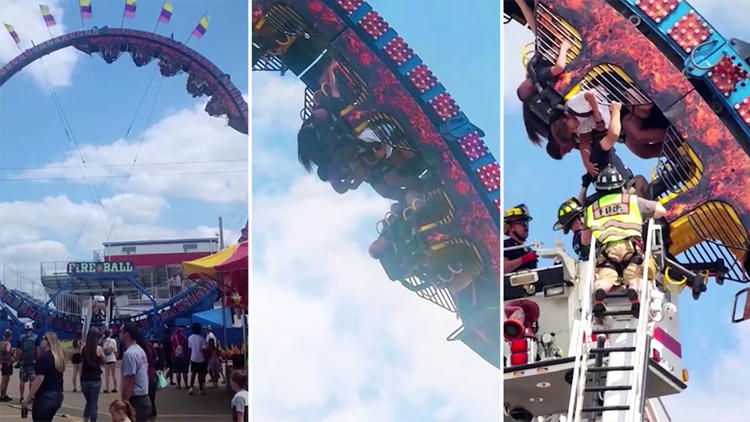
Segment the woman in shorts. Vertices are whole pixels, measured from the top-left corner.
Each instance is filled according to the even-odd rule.
[[[2,340],[0,343],[0,373],[1,377],[0,386],[0,402],[7,402],[12,400],[7,394],[10,378],[13,373],[13,356],[11,342],[11,336],[12,334],[10,330],[5,330]]]
[[[71,361],[73,365],[73,392],[77,392],[77,388],[79,380],[81,370],[82,362],[82,358],[81,351],[83,344],[82,331],[78,331],[74,334],[74,338],[72,344],[73,349]]]
[[[181,389],[183,381],[186,387],[188,386],[189,356],[188,357],[187,339],[184,335],[181,327],[178,327],[171,338],[172,344],[172,372],[177,378],[177,390]]]
[[[104,338],[102,342],[102,349],[104,353],[105,373],[104,372],[105,380],[105,388],[104,393],[117,393],[117,385],[116,368],[118,349],[118,342],[112,337],[112,333],[110,329],[106,329],[104,332]],[[110,391],[110,381],[113,387]]]

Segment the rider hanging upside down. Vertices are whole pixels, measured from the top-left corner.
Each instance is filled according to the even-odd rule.
[[[549,129],[545,123],[531,111],[530,102],[532,96],[536,89],[534,81],[527,75],[526,79],[518,86],[517,93],[518,97],[523,103],[522,109],[524,122],[528,136],[533,144],[540,146],[542,142],[542,138],[550,139]],[[555,63],[551,63],[540,56],[535,55],[532,59],[532,65],[536,73],[537,81],[542,87],[553,86],[566,67],[567,54],[571,47],[571,45],[567,40],[563,40],[558,51],[557,59]],[[536,22],[533,10],[528,6],[524,0],[515,0],[520,9],[532,32],[536,35]]]
[[[662,205],[654,201],[644,199],[624,192],[625,181],[614,167],[608,166],[599,175],[594,185],[597,191],[601,196],[597,201],[586,208],[585,217],[586,230],[582,233],[582,243],[590,246],[592,236],[596,239],[597,245],[594,302],[593,312],[600,315],[605,309],[603,302],[607,295],[614,287],[622,285],[627,289],[627,297],[631,300],[633,316],[637,317],[640,309],[639,293],[644,262],[644,244],[642,232],[644,222],[652,218],[660,218],[667,212]]]

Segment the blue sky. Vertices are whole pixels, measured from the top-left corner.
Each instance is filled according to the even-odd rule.
[[[5,228],[0,236],[0,261],[37,279],[40,261],[65,260],[70,253],[77,259],[91,259],[92,249],[102,249],[101,241],[213,235],[218,232],[218,216],[224,216],[228,242],[234,242],[246,219],[248,138],[227,127],[221,118],[212,118],[202,111],[207,98],[194,99],[185,91],[186,74],[166,79],[157,74],[147,93],[147,89],[158,62],[137,69],[128,53],[109,66],[97,55],[87,56],[70,47],[45,58],[45,67],[79,148],[73,147],[67,137],[40,64],[35,64],[6,83],[0,94],[0,224]],[[248,2],[237,0],[219,2],[175,0],[170,24],[160,24],[157,33],[185,41],[205,11],[212,19],[205,37],[191,39],[188,45],[210,59],[230,77],[242,92],[248,92]],[[2,0],[3,22],[14,25],[24,47],[50,38],[35,1]],[[46,1],[59,24],[52,28],[54,36],[82,28],[77,1]],[[94,1],[92,19],[86,20],[86,26],[120,26],[124,1]],[[163,1],[141,0],[134,20],[125,20],[125,27],[152,31]],[[0,59],[5,63],[19,52],[4,28],[0,38]],[[125,136],[143,96],[147,95],[129,133]],[[95,195],[113,163],[111,173],[99,195]],[[70,250],[82,226],[84,231],[74,250]],[[99,203],[84,226],[93,202]],[[138,158],[128,182],[128,175],[138,150]],[[87,163],[84,171],[81,154]],[[164,83],[156,96],[161,79]]]
[[[724,420],[747,420],[748,400],[748,387],[742,381],[749,374],[737,364],[748,356],[747,342],[737,340],[746,337],[748,326],[730,324],[730,317],[733,295],[743,286],[729,282],[721,287],[711,281],[708,290],[699,301],[694,301],[688,292],[680,297],[681,332],[680,337],[683,347],[683,364],[691,373],[688,391],[678,398],[667,401],[674,420],[689,422],[708,420],[712,417]],[[505,80],[504,103],[504,203],[506,208],[519,203],[527,204],[534,219],[531,224],[529,241],[540,240],[550,247],[554,239],[562,236],[562,232],[552,232],[557,209],[561,202],[572,196],[576,196],[580,187],[580,177],[584,171],[578,154],[574,152],[560,162],[550,159],[542,149],[533,146],[526,137],[514,89],[524,75],[520,60],[521,46],[532,39],[530,32],[514,22],[506,27],[504,47],[504,76]],[[743,14],[736,9],[747,10],[747,2],[728,0],[711,2],[699,0],[690,2],[727,37],[750,38],[750,33],[737,16]],[[655,162],[638,159],[624,147],[617,147],[618,153],[626,164],[637,174],[648,175]],[[727,414],[710,416],[705,412],[721,409]],[[570,237],[564,241],[570,251]],[[715,406],[702,406],[713,402]]]
[[[502,410],[500,399],[501,373],[463,345],[444,340],[460,324],[452,314],[420,298],[388,279],[379,263],[368,256],[368,244],[376,239],[375,222],[383,217],[390,204],[365,186],[341,196],[312,176],[307,175],[296,160],[296,138],[304,87],[291,73],[283,78],[273,74],[253,73],[253,327],[253,420],[262,422],[323,421],[329,422],[444,421],[496,421]],[[369,2],[409,44],[437,76],[472,121],[487,133],[486,142],[499,158],[500,115],[500,15],[499,4],[473,2],[461,7],[447,0],[400,2],[377,0]],[[454,22],[472,22],[470,30]]]

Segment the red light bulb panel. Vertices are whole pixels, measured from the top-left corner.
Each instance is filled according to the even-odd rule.
[[[522,339],[509,341],[510,354],[510,358],[509,360],[510,366],[517,366],[531,363],[535,360],[534,356],[536,353],[536,344],[533,338],[526,337]]]

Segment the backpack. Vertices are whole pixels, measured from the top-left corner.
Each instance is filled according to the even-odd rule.
[[[114,340],[107,338],[108,339],[104,339],[103,345],[103,349],[104,353],[106,356],[110,356],[114,353],[115,349],[115,348],[113,344]]]
[[[179,344],[175,347],[175,357],[183,357],[184,351],[183,346]]]
[[[20,363],[24,366],[33,366],[36,362],[36,344],[37,336],[34,334],[24,334],[19,340],[21,352]]]

